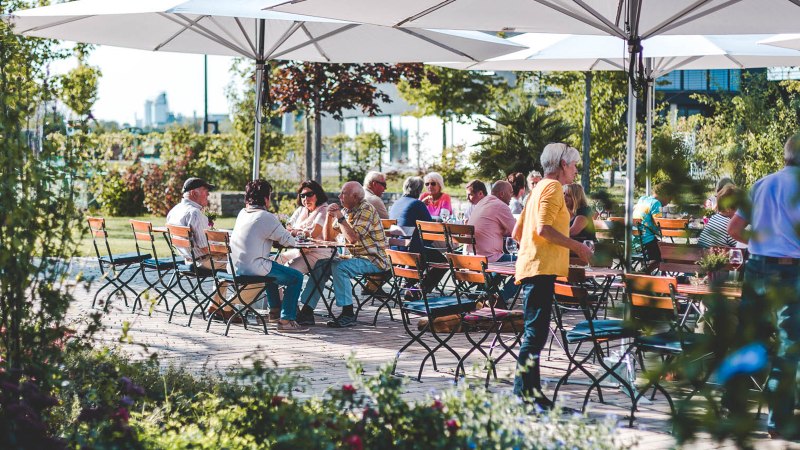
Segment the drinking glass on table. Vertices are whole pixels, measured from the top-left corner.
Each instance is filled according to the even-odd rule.
[[[586,247],[587,246],[591,251],[593,255],[595,251],[595,242],[591,240],[584,240],[583,243]],[[586,263],[586,268],[590,268],[591,266],[591,261],[590,261]]]
[[[343,233],[339,233],[336,237],[336,242],[341,245],[345,245],[347,241],[345,236]],[[344,247],[340,247],[340,255],[344,255],[348,254],[347,248],[343,246]]]
[[[516,254],[518,251],[518,244],[516,240],[512,237],[506,237],[505,240],[505,247],[507,252],[512,255]]]
[[[744,261],[743,258],[743,254],[741,249],[734,248],[729,250],[728,255],[729,253],[729,259],[730,263],[734,268],[734,281],[738,281],[738,273]]]
[[[446,209],[441,209],[439,214],[440,218],[443,223],[447,223],[449,221],[450,215],[450,211]]]

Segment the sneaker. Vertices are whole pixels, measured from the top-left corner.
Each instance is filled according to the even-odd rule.
[[[334,320],[327,322],[327,326],[333,328],[339,328],[354,327],[356,324],[356,317],[348,315],[341,315]]]
[[[301,333],[308,332],[310,328],[302,326],[295,321],[289,321],[285,323],[279,321],[277,327],[277,331],[283,333]]]
[[[302,309],[297,313],[296,320],[297,324],[305,326],[315,326],[315,319],[313,311],[306,311]]]

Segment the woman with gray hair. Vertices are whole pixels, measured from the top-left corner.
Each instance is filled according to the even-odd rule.
[[[424,176],[424,183],[426,190],[419,198],[426,206],[431,216],[439,216],[442,210],[446,210],[451,213],[453,212],[452,208],[451,199],[449,195],[443,192],[444,182],[443,178],[438,172],[430,172]]]
[[[583,262],[588,262],[592,254],[591,250],[581,243],[569,238],[569,225],[570,215],[564,199],[562,186],[573,182],[577,174],[577,163],[581,159],[578,150],[562,143],[551,143],[544,148],[541,157],[541,164],[544,170],[544,177],[532,191],[513,232],[513,237],[520,243],[515,276],[517,283],[523,285],[525,320],[522,342],[520,348],[514,386],[515,394],[546,409],[552,408],[553,404],[541,391],[539,356],[547,340],[551,315],[556,276],[567,276],[569,265],[569,252],[574,252]]]
[[[422,254],[426,262],[446,262],[445,258],[440,251],[433,249],[426,249],[423,245],[416,225],[416,221],[431,221],[432,219],[429,209],[422,201],[418,200],[423,187],[423,179],[419,177],[410,177],[405,180],[403,187],[403,195],[392,206],[389,212],[389,218],[397,220],[398,227],[406,227],[414,229],[411,240],[410,247],[400,249]],[[424,281],[423,288],[428,292],[436,286],[446,271],[445,269],[430,269]]]

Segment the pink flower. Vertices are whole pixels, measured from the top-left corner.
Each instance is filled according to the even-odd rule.
[[[441,401],[437,399],[438,400],[434,400],[433,404],[430,406],[434,409],[439,411],[443,411],[444,407],[444,405]]]
[[[356,450],[363,450],[363,444],[362,440],[359,436],[354,434],[350,436],[345,439],[345,443],[349,445],[351,449]]]
[[[285,399],[283,396],[274,395],[271,400],[271,405],[275,407],[277,407],[283,404]]]
[[[447,429],[451,434],[456,432],[459,428],[459,424],[457,420],[455,419],[450,419],[445,422],[445,424]]]
[[[343,385],[342,390],[346,395],[354,395],[356,392],[356,388],[351,384],[347,384]]]

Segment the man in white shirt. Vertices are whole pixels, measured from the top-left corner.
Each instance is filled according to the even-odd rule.
[[[385,191],[387,186],[385,174],[375,171],[369,171],[365,177],[363,187],[364,185],[365,200],[373,206],[381,219],[389,219],[389,214],[385,204],[382,199],[382,195]]]
[[[193,236],[194,255],[198,266],[208,269],[212,268],[208,256],[208,246],[205,232],[210,226],[208,218],[203,212],[203,208],[207,207],[209,192],[216,188],[201,178],[191,177],[187,179],[183,186],[183,197],[180,203],[171,209],[167,215],[165,224],[172,225],[187,226],[191,228]],[[185,248],[178,248],[188,265],[192,263],[192,257]]]

